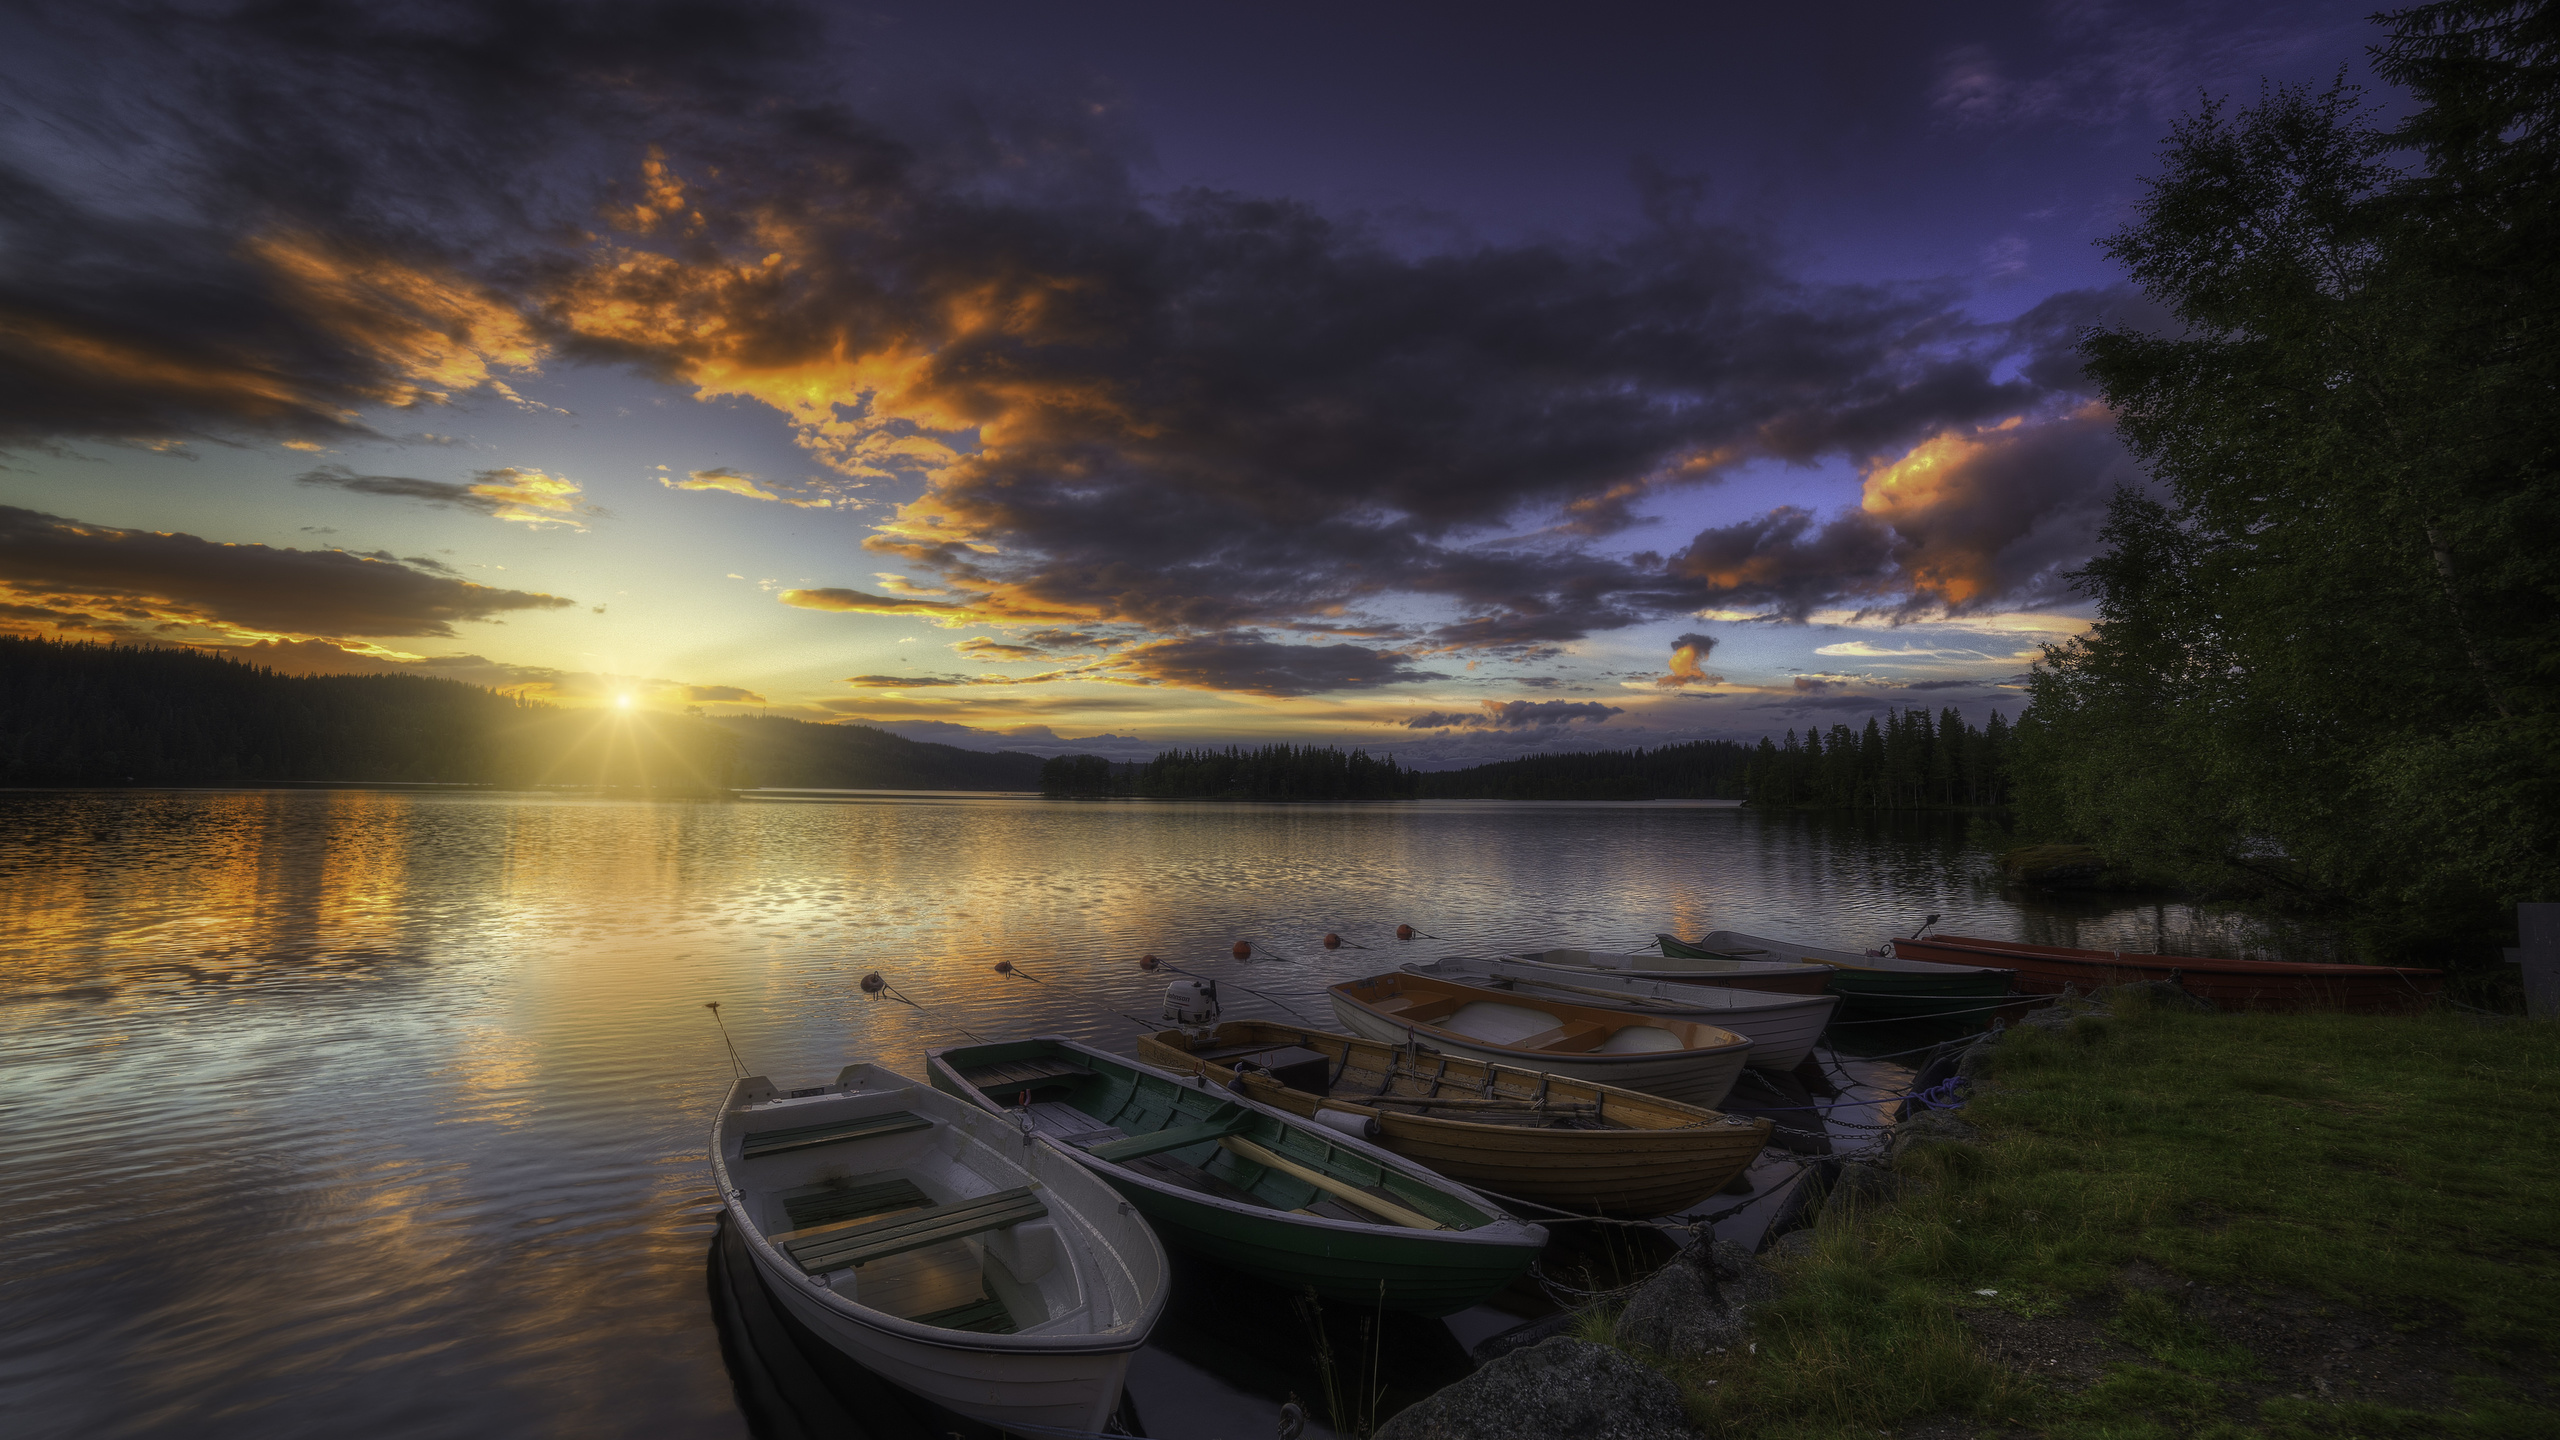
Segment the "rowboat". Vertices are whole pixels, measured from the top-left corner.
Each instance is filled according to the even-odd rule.
[[[1395,972],[1329,987],[1328,994],[1342,1024],[1356,1035],[1375,1040],[1422,1044],[1445,1053],[1712,1107],[1729,1092],[1750,1054],[1751,1042],[1728,1030],[1688,1020],[1641,1016],[1564,1001],[1485,989],[1437,978]]]
[[[2013,976],[2010,970],[1968,963],[1941,964],[1893,955],[1862,953],[1720,929],[1691,944],[1668,935],[1657,936],[1665,956],[1792,960],[1828,964],[1837,970],[1825,987],[1842,998],[1845,1008],[1869,1014],[1920,1017],[1981,1010],[2012,991]]]
[[[1071,1153],[1145,1215],[1165,1242],[1285,1287],[1358,1304],[1445,1316],[1478,1303],[1523,1274],[1546,1240],[1544,1228],[1517,1220],[1483,1197],[1365,1141],[1292,1114],[1058,1036],[928,1050],[928,1071],[936,1087],[1017,1123]]]
[[[880,1067],[855,1063],[828,1085],[780,1092],[765,1076],[735,1082],[714,1125],[710,1158],[714,1183],[757,1271],[776,1300],[807,1328],[860,1365],[946,1409],[988,1424],[1098,1430],[1118,1404],[1131,1356],[1144,1345],[1166,1302],[1169,1266],[1160,1243],[1108,1188],[1067,1155],[1028,1142],[1001,1120]]]
[[[1679,957],[1552,947],[1544,950],[1506,952],[1502,958],[1571,969],[1604,970],[1643,979],[1708,984],[1781,993],[1821,994],[1831,973],[1827,968],[1795,962],[1717,957]]]
[[[1139,1042],[1139,1058],[1174,1073],[1199,1073],[1262,1104],[1338,1128],[1374,1128],[1379,1145],[1449,1177],[1508,1197],[1565,1209],[1647,1217],[1678,1212],[1717,1190],[1746,1168],[1768,1138],[1770,1124],[1623,1090],[1450,1055],[1420,1055],[1403,1046],[1278,1023],[1230,1021],[1207,1033],[1166,1030]]]
[[[2425,1008],[2442,992],[2443,972],[2433,969],[2161,955],[2035,945],[1958,936],[1938,936],[1920,940],[1898,939],[1891,943],[1897,957],[1954,963],[1992,961],[2015,968],[2020,989],[2035,994],[2058,994],[2067,983],[2086,989],[2129,982],[2169,980],[2224,1009],[2278,1011],[2321,1009],[2395,1013]]]
[[[1698,1021],[1732,1031],[1753,1042],[1748,1064],[1755,1068],[1789,1070],[1805,1060],[1841,1001],[1833,996],[1798,996],[1704,984],[1651,980],[1610,972],[1569,973],[1512,959],[1452,956],[1399,967],[1410,973],[1493,989],[1572,1001],[1587,1006]]]

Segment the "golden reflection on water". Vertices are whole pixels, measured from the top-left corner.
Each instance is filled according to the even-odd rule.
[[[344,792],[18,793],[0,796],[0,1034],[16,1152],[0,1174],[0,1215],[19,1251],[0,1326],[27,1340],[0,1404],[48,1433],[115,1435],[182,1424],[208,1434],[741,1433],[700,1290],[708,1214],[701,1150],[731,1063],[703,1002],[715,1000],[749,1066],[803,1084],[862,1058],[915,1072],[924,1049],[973,1037],[1061,1032],[1123,1049],[1154,1022],[1168,975],[1135,968],[1142,951],[1224,982],[1231,1012],[1329,1019],[1323,986],[1445,952],[1566,944],[1635,949],[1657,932],[1737,928],[1863,947],[1935,910],[1973,934],[2231,940],[2188,912],[2023,910],[1999,892],[1982,858],[1941,837],[1688,806],[1191,807],[912,797],[804,806]],[[875,969],[915,1004],[868,998],[856,982]],[[1398,922],[1440,938],[1399,946]],[[1321,950],[1327,930],[1367,949]],[[1237,937],[1265,958],[1228,960]]]

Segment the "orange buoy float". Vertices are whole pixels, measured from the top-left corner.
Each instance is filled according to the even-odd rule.
[[[1328,950],[1340,948],[1343,942],[1337,934],[1328,931],[1322,938],[1322,946]]]
[[[1231,946],[1231,953],[1233,957],[1240,960],[1249,958],[1252,952],[1252,948],[1248,942],[1240,939]]]
[[[858,984],[864,993],[877,995],[886,988],[886,982],[877,971],[865,974]]]
[[[993,967],[996,973],[1007,975],[1015,974],[1015,966],[1008,960],[1001,960],[995,963]]]
[[[1399,940],[1408,940],[1413,939],[1416,933],[1413,927],[1408,924],[1398,924],[1395,933]]]
[[[1147,953],[1138,958],[1137,965],[1143,971],[1154,971],[1163,963],[1151,953]]]

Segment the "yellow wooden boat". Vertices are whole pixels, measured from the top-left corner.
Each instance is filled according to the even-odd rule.
[[[1138,1058],[1163,1070],[1202,1076],[1260,1103],[1370,1137],[1389,1150],[1489,1194],[1574,1211],[1645,1217],[1676,1213],[1714,1193],[1749,1165],[1768,1139],[1770,1124],[1623,1089],[1552,1076],[1536,1071],[1285,1024],[1231,1021],[1204,1035],[1168,1030],[1139,1041]]]

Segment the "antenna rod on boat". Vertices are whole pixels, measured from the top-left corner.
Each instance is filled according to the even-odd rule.
[[[1937,923],[1941,916],[1936,913],[1931,913],[1925,917],[1924,921],[1911,938],[1919,940],[1928,928]]]
[[[725,1029],[725,1025],[719,1014],[720,1002],[705,1002],[705,1008],[710,1011],[736,1067],[737,1075],[741,1078],[746,1077],[747,1071]]]

